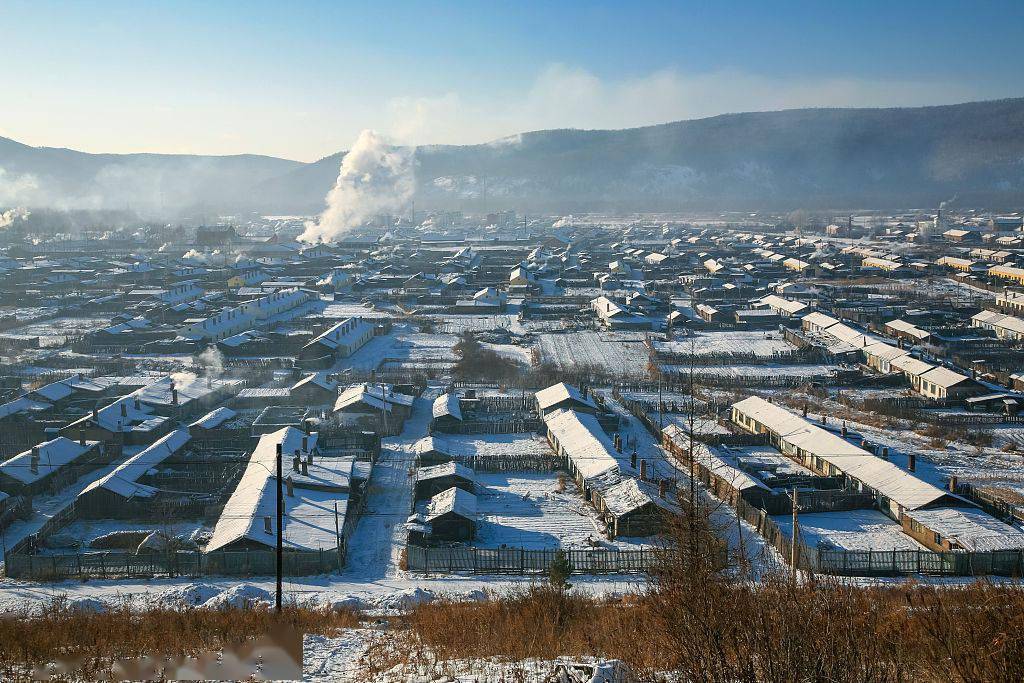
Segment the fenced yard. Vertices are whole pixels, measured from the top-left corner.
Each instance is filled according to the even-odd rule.
[[[557,554],[557,549],[493,548],[437,548],[409,545],[407,549],[408,570],[415,572],[430,573],[529,574],[547,572]],[[586,549],[570,549],[564,551],[574,573],[587,574],[642,574],[652,569],[662,556],[662,551],[656,548],[628,550]]]
[[[139,554],[123,551],[104,551],[81,553],[35,555],[9,552],[5,557],[5,571],[8,578],[46,581],[73,578],[132,578],[158,576],[184,576],[195,577],[215,575],[238,576],[268,576],[276,573],[275,551],[269,549],[255,551],[220,551],[209,553],[194,551],[157,551]],[[344,561],[344,547],[340,553],[335,549],[307,552],[286,551],[283,558],[283,568],[285,576],[307,576],[337,571]]]

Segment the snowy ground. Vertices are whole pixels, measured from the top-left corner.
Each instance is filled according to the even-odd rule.
[[[768,363],[755,365],[747,364],[699,366],[693,368],[694,375],[699,377],[706,376],[729,377],[792,377],[815,378],[827,377],[835,370],[837,366],[820,364],[779,364]],[[690,366],[684,365],[658,364],[660,368],[667,373],[679,372],[684,374],[689,372]]]
[[[110,324],[110,317],[62,317],[44,321],[32,323],[8,330],[4,334],[36,337],[40,337],[40,344],[45,347],[63,344],[68,336],[75,337],[106,326]]]
[[[533,549],[547,549],[560,547],[591,547],[591,542],[610,548],[635,548],[650,547],[641,539],[618,539],[610,542],[603,536],[601,524],[593,508],[584,501],[571,480],[566,483],[564,491],[559,492],[559,474],[553,473],[511,472],[491,473],[477,472],[476,479],[478,484],[477,507],[479,516],[477,537],[472,545],[479,547],[494,548],[503,546]]]
[[[568,334],[543,334],[538,337],[538,346],[540,350],[542,363],[551,363],[563,370],[594,370],[612,375],[636,378],[646,377],[649,357],[648,351],[643,343],[644,335],[635,333],[579,331]]]
[[[660,352],[678,354],[686,356],[695,356],[730,353],[754,354],[760,357],[768,358],[778,353],[790,353],[796,349],[786,341],[778,331],[716,331],[697,333],[691,336],[681,337],[670,342],[654,342],[655,349]]]
[[[854,551],[877,550],[926,550],[925,547],[903,532],[899,524],[877,510],[870,509],[836,512],[799,514],[798,523],[800,536],[805,545],[825,549],[838,549]],[[771,517],[785,535],[792,537],[792,517],[788,515],[778,515]]]

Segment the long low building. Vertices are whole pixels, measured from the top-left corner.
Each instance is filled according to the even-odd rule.
[[[277,535],[276,510],[276,458],[279,445],[283,454],[284,524],[283,544],[286,550],[299,551],[334,550],[342,541],[336,533],[344,524],[349,498],[349,479],[352,468],[351,460],[321,459],[318,455],[316,434],[308,435],[293,427],[286,427],[261,437],[237,486],[224,508],[205,551],[275,548]],[[315,478],[309,469],[312,459],[321,471]],[[335,477],[330,472],[335,462],[342,470]],[[297,457],[299,472],[295,472],[294,463]],[[307,472],[302,472],[302,463],[306,463]]]
[[[772,443],[781,451],[815,472],[825,476],[844,475],[863,492],[874,494],[879,508],[897,520],[901,520],[905,511],[944,506],[971,506],[968,501],[922,480],[913,474],[851,443],[842,437],[762,398],[753,396],[732,405],[732,421],[753,434],[767,433]]]
[[[604,432],[595,416],[569,409],[560,409],[546,415],[544,419],[547,426],[548,439],[556,454],[566,459],[568,469],[584,492],[584,496],[590,500],[590,491],[618,481],[620,477],[619,464],[613,443]]]

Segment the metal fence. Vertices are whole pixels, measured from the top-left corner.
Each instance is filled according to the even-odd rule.
[[[5,573],[9,578],[43,581],[71,578],[121,578],[162,576],[185,576],[196,577],[210,575],[251,576],[274,575],[276,570],[275,552],[269,549],[248,551],[217,551],[210,553],[194,551],[157,551],[137,554],[125,551],[108,551],[66,554],[31,555],[23,553],[8,553],[5,557]],[[337,570],[343,565],[343,553],[332,549],[308,552],[287,551],[283,558],[283,571],[286,576],[302,576],[329,573]]]
[[[557,557],[557,549],[494,548],[436,548],[407,545],[407,567],[410,571],[429,573],[451,573],[462,572],[488,574],[526,574],[546,572]],[[567,549],[563,551],[574,573],[589,574],[634,574],[645,573],[654,568],[662,556],[662,550],[653,548],[632,550],[582,549]]]
[[[853,576],[894,576],[917,575],[970,576],[993,575],[1019,577],[1024,575],[1024,551],[952,552],[937,552],[925,550],[858,551],[809,549],[804,548],[808,566],[820,573]]]

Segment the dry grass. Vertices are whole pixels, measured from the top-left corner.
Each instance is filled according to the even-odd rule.
[[[330,634],[340,629],[358,624],[358,616],[352,612],[296,606],[287,606],[279,617],[270,608],[236,609],[202,609],[140,608],[125,604],[100,613],[68,608],[63,601],[58,600],[39,613],[7,614],[0,618],[0,679],[9,680],[36,666],[59,660],[83,659],[79,673],[86,681],[108,675],[113,661],[147,656],[156,657],[192,656],[204,651],[214,651],[227,646],[234,646],[267,634],[277,625],[286,625],[304,633],[312,632]]]
[[[1024,679],[1024,594],[1016,587],[1002,587],[984,583],[955,589],[911,585],[892,589],[864,589],[831,584],[794,585],[781,580],[753,586],[704,577],[659,586],[646,595],[613,602],[540,587],[514,591],[480,603],[441,602],[419,606],[406,618],[408,643],[392,651],[391,666],[400,655],[405,662],[496,657],[510,661],[592,655],[622,659],[643,679],[653,679],[659,672],[676,671],[682,680],[729,681],[1018,681]]]

